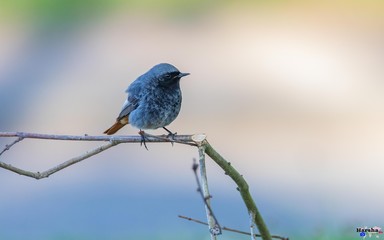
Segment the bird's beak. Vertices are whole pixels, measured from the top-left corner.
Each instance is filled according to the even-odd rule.
[[[181,73],[177,76],[180,78],[184,77],[185,76],[190,75],[190,73]]]

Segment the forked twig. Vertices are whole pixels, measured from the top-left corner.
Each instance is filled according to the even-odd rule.
[[[251,236],[251,233],[243,231],[242,231],[235,229],[223,226],[222,225],[222,230],[233,232],[246,235]],[[184,216],[180,215],[178,215],[178,217],[183,219],[187,220],[204,225],[208,225],[207,223],[199,220]],[[275,235],[271,235],[272,239],[273,238],[284,240],[289,240],[289,238],[287,238]],[[254,234],[256,238],[257,237],[261,237],[261,235],[259,234]]]
[[[74,157],[54,167],[42,172],[33,172],[25,170],[4,162],[0,161],[0,167],[18,174],[38,179],[45,178],[63,169],[72,165],[106,150],[121,143],[136,142],[141,142],[141,136],[90,136],[85,134],[84,136],[69,135],[41,134],[37,133],[15,132],[0,132],[0,137],[16,137],[18,138],[11,143],[6,145],[0,153],[0,155],[22,140],[27,138],[32,139],[63,140],[66,141],[103,141],[108,143],[103,145],[76,157]],[[193,135],[176,135],[173,140],[160,136],[148,135],[148,142],[171,142],[173,141],[182,144],[194,145],[192,138]]]
[[[42,172],[33,172],[25,170],[15,167],[10,164],[5,163],[0,161],[0,167],[16,173],[22,175],[34,178],[38,180],[44,178],[46,178],[55,173],[63,169],[81,161],[95,155],[108,149],[120,143],[112,142],[110,142],[106,144],[96,148],[81,155],[77,157],[72,158],[52,168]]]
[[[0,157],[5,151],[10,150],[11,147],[17,143],[23,140],[25,138],[21,137],[19,137],[11,143],[6,145],[2,151],[0,153]]]
[[[218,235],[222,234],[221,226],[220,226],[216,217],[210,205],[209,199],[211,198],[207,189],[204,191],[199,180],[199,178],[197,174],[197,170],[199,166],[196,162],[196,159],[192,159],[194,160],[193,167],[192,167],[198,187],[197,191],[199,192],[201,197],[203,200],[207,210],[207,215],[208,221],[212,223],[210,224],[206,224],[209,225],[211,234],[215,236]],[[203,171],[205,173],[205,168]],[[204,175],[206,175],[205,174],[201,174]],[[204,178],[204,176],[201,177]],[[208,194],[203,194],[206,193]]]

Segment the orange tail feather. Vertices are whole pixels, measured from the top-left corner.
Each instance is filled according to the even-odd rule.
[[[127,124],[128,124],[128,118],[126,117],[117,121],[108,129],[104,131],[104,134],[111,135],[115,133],[120,129]]]

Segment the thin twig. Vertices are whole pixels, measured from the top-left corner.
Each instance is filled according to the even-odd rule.
[[[198,191],[200,194],[205,204],[207,216],[207,219],[209,224],[209,228],[212,238],[215,238],[216,235],[218,235],[222,234],[222,231],[218,221],[210,205],[210,200],[211,196],[209,193],[207,178],[205,164],[205,158],[204,149],[200,149],[202,147],[199,147],[200,162],[200,171],[201,177],[203,184],[200,184],[200,182],[197,174],[197,170],[199,166],[195,161],[196,161],[194,158],[194,163],[192,168],[194,173],[195,177],[198,187]]]
[[[88,158],[104,151],[120,143],[112,142],[110,142],[106,144],[96,148],[77,157],[75,157],[64,162],[63,163],[56,166],[43,172],[33,172],[24,170],[5,163],[0,161],[0,167],[9,170],[18,174],[34,178],[38,180],[44,178],[46,178],[55,173],[63,169],[72,165]]]
[[[251,236],[251,233],[235,229],[223,226],[222,225],[222,230],[233,232],[246,235]],[[208,225],[208,224],[202,221],[188,217],[180,215],[178,215],[178,217],[184,219],[197,223],[204,225]],[[270,236],[273,238],[284,240],[289,240],[289,238],[287,238],[275,235]],[[257,237],[261,237],[261,235],[259,234],[254,234],[256,238]]]
[[[255,217],[255,213],[250,211],[249,214],[250,225],[251,237],[252,240],[256,240],[256,229],[257,225],[256,227]]]
[[[5,151],[10,150],[11,147],[17,143],[23,140],[25,138],[19,137],[18,138],[11,143],[12,144],[7,144],[4,148],[0,153],[0,157]]]

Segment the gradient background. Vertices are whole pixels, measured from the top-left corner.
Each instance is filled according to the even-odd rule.
[[[356,227],[384,226],[384,123],[384,5],[382,1],[152,1],[52,1],[48,0],[10,1],[0,1],[0,131],[23,131],[45,133],[99,135],[112,124],[126,97],[124,91],[131,81],[157,63],[169,62],[191,75],[182,80],[183,106],[179,118],[168,127],[181,134],[206,133],[211,144],[241,172],[249,183],[256,202],[271,232],[294,239],[359,239]],[[191,167],[193,158],[198,156],[196,149],[184,145],[149,144],[149,152],[135,144],[123,144],[42,180],[38,181],[0,169],[0,239],[209,239],[206,227],[176,218],[178,214],[205,220],[204,207],[197,193]],[[101,144],[95,143],[25,140],[0,156],[2,161],[33,171],[42,171]],[[223,226],[249,230],[247,213],[233,182],[212,162],[208,160],[208,174],[215,213]],[[219,239],[250,239],[233,233],[226,233]],[[125,127],[120,134],[138,134],[136,129]],[[12,139],[0,139],[2,147]]]

